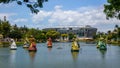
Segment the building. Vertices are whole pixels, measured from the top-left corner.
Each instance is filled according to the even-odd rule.
[[[48,28],[42,29],[46,31],[50,30],[54,30],[60,32],[62,34],[67,34],[72,33],[76,35],[79,39],[92,39],[94,36],[95,34],[96,36],[97,28],[94,28],[88,25],[84,27],[76,26],[63,27],[55,28]]]

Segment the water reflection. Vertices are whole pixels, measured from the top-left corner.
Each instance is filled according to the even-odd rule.
[[[10,68],[15,68],[16,58],[16,50],[10,50]]]
[[[48,51],[51,51],[52,49],[53,48],[48,48]]]
[[[36,53],[37,52],[32,51],[28,53],[30,54],[29,55],[32,61],[34,61],[34,60]]]
[[[106,52],[108,50],[99,50],[103,59],[105,58]]]
[[[36,54],[36,52],[32,51],[30,52],[29,53],[30,58],[31,62],[30,60],[30,66],[29,64],[30,68],[34,68],[34,61]]]
[[[37,47],[38,49],[38,51],[36,52],[28,52],[28,50],[24,50],[22,47],[18,47],[18,49],[16,50],[11,50],[8,48],[0,48],[0,68],[119,68],[120,66],[120,47],[116,46],[111,46],[113,45],[107,47],[107,51],[96,49],[96,48],[95,44],[88,44],[81,42],[81,47],[79,52],[70,52],[71,47],[71,43],[55,43],[52,49],[45,46],[43,46],[47,44],[43,43],[39,43]],[[81,49],[82,47],[82,51]]]
[[[22,48],[27,51],[28,51],[28,48]]]
[[[84,43],[89,44],[96,44],[96,42],[94,41],[87,41]]]
[[[73,60],[76,61],[77,61],[79,52],[71,52]]]

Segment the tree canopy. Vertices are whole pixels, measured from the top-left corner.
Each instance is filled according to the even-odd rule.
[[[36,14],[40,11],[38,9],[43,7],[43,3],[49,1],[47,0],[0,0],[0,3],[9,4],[7,3],[15,2],[19,5],[25,4],[31,11],[32,13],[36,13]]]
[[[107,0],[108,3],[106,4],[104,4],[104,12],[106,15],[107,20],[108,19],[111,18],[115,18],[120,19],[120,0]]]

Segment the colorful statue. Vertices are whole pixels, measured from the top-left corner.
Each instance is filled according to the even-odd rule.
[[[100,38],[101,39],[97,42],[97,46],[96,47],[102,50],[106,50],[107,49],[106,42],[105,44],[103,37],[102,39]]]
[[[49,37],[47,41],[47,44],[48,48],[52,48],[52,39]]]
[[[10,46],[11,51],[12,50],[16,50],[17,48],[16,44],[14,40],[15,39],[11,39],[12,44]]]
[[[79,52],[80,45],[79,44],[77,40],[75,39],[73,39],[71,50],[71,52]]]
[[[30,38],[30,45],[28,50],[31,51],[37,51],[35,40],[34,38]]]

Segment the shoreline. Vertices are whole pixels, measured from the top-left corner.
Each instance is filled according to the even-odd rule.
[[[10,42],[0,42],[0,47],[8,47],[10,44]],[[107,44],[111,44],[115,45],[120,46],[120,42],[114,41],[107,41]],[[87,42],[90,43],[88,42],[92,43],[96,43],[98,41],[96,40],[77,40],[80,42]],[[24,42],[16,42],[17,45],[20,46],[24,44]],[[62,42],[64,41],[60,41],[58,42]],[[63,42],[67,42],[69,41],[65,41]]]
[[[0,42],[0,47],[6,47],[10,46],[10,42]],[[16,42],[16,45],[20,46],[24,44],[23,42]]]

